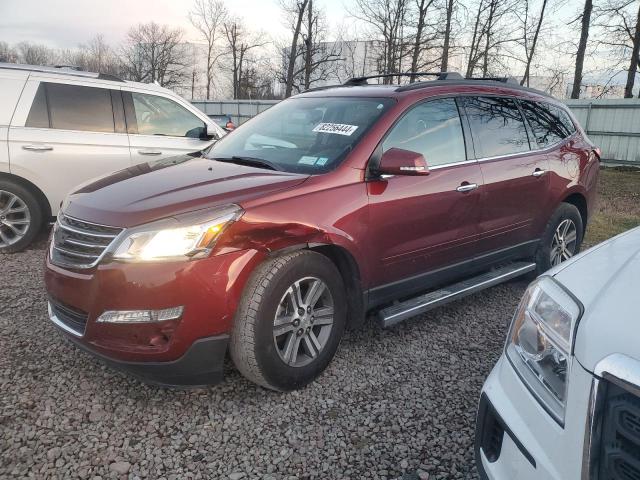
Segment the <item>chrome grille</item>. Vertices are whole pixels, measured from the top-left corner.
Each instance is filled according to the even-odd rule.
[[[70,268],[85,269],[95,266],[115,239],[123,230],[122,228],[94,224],[61,214],[59,214],[54,229],[51,247],[51,260],[54,264]]]

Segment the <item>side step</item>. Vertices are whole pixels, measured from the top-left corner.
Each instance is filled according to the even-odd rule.
[[[378,322],[384,328],[392,326],[407,319],[455,300],[463,298],[477,292],[504,282],[532,271],[536,268],[536,264],[528,262],[515,262],[510,264],[437,290],[406,300],[383,309],[378,312]]]

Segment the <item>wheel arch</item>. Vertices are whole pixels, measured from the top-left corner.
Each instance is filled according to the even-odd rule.
[[[576,207],[580,214],[582,220],[583,226],[583,236],[586,231],[587,222],[589,217],[588,216],[588,207],[587,200],[584,194],[576,191],[566,196],[562,201],[563,203],[567,203],[572,205]]]
[[[46,196],[39,187],[22,177],[6,172],[0,172],[0,180],[6,180],[17,184],[27,189],[33,193],[42,209],[43,219],[46,224],[52,216],[52,208]]]

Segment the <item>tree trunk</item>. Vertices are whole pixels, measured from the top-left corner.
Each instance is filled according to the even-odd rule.
[[[626,84],[624,98],[633,98],[633,94],[632,91],[634,86],[635,78],[638,68],[638,63],[640,51],[640,6],[637,14],[635,31],[633,39],[633,46]]]
[[[543,0],[540,16],[533,39],[531,47],[529,52],[527,52],[527,60],[525,72],[523,77],[519,85],[524,85],[526,81],[526,86],[529,86],[530,67],[532,62],[539,34],[544,17],[545,9],[547,4],[547,0]]]
[[[308,0],[307,13],[307,36],[305,40],[305,55],[304,59],[305,63],[304,74],[304,89],[308,90],[310,86],[310,82],[312,66],[313,46],[313,31],[314,23],[313,0]]]
[[[489,15],[487,22],[486,33],[486,38],[485,47],[483,55],[483,77],[487,77],[488,73],[489,52],[491,47],[491,38],[493,26],[494,17],[497,5],[497,0],[491,0]]]
[[[302,0],[302,2],[298,4],[299,6],[298,14],[292,40],[288,61],[286,82],[285,93],[285,97],[290,97],[292,93],[294,78],[295,63],[297,56],[298,37],[299,37],[305,10],[309,0]]]
[[[585,2],[581,25],[581,33],[577,52],[573,84],[571,95],[571,99],[578,99],[580,95],[580,89],[582,81],[584,59],[587,46],[592,8],[592,0],[585,0]]]
[[[479,4],[474,26],[473,38],[472,38],[469,55],[469,60],[465,76],[468,77],[472,77],[476,64],[476,60],[477,52],[479,48],[480,40],[480,33],[479,31],[481,11],[482,12],[483,1],[481,0]]]
[[[453,10],[454,0],[448,0],[447,5],[446,24],[444,36],[444,40],[442,57],[440,70],[443,72],[447,71],[450,45],[451,26]]]

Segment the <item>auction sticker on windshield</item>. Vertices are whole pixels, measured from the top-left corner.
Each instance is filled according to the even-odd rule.
[[[359,126],[354,125],[331,123],[319,123],[313,130],[313,132],[322,133],[329,133],[347,136],[351,136],[356,130]]]

